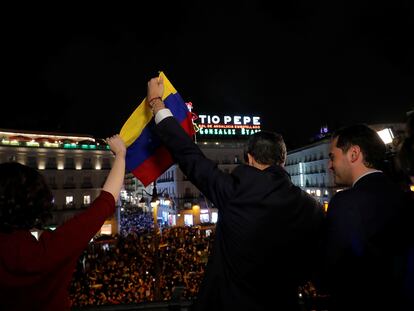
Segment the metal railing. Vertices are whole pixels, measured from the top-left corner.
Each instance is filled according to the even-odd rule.
[[[87,307],[79,308],[73,308],[72,311],[132,311],[136,310],[159,311],[190,311],[193,304],[193,302],[189,300],[178,300],[180,301],[169,300],[171,301],[153,302],[134,304],[113,305],[99,306]]]

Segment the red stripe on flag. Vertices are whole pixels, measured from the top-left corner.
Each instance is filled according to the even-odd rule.
[[[155,153],[132,171],[132,174],[142,182],[145,187],[154,181],[170,167],[174,162],[168,150],[164,146],[160,146],[160,147],[156,149]],[[191,137],[193,136],[195,132],[191,117],[191,113],[189,113],[185,119],[180,124],[186,133]]]
[[[163,145],[157,149],[153,155],[146,160],[140,165],[132,171],[133,175],[137,177],[144,185],[145,187],[155,180],[163,173],[174,163],[170,154],[167,149]]]
[[[187,118],[186,118],[182,121],[180,125],[181,125],[185,132],[191,137],[195,134],[194,125],[193,125],[191,112],[188,112],[187,114]]]

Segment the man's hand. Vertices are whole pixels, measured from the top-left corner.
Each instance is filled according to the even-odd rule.
[[[148,83],[147,94],[147,103],[150,104],[153,99],[160,98],[162,101],[162,97],[164,92],[164,86],[162,77],[156,77],[151,79]]]
[[[162,97],[164,92],[164,88],[163,81],[162,77],[155,77],[157,78],[153,78],[148,82],[147,95],[147,102],[150,107],[152,111],[154,116],[155,116],[157,112],[161,109],[165,108],[165,106],[162,100]]]

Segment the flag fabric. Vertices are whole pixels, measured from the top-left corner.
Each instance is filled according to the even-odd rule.
[[[127,147],[126,162],[126,169],[130,172],[143,183],[145,187],[155,180],[171,166],[174,162],[169,152],[161,143],[159,139],[153,131],[155,124],[152,112],[144,98],[141,103],[130,116],[121,129],[120,134]],[[166,107],[170,109],[173,115],[178,121],[189,136],[194,135],[194,129],[192,121],[192,114],[188,109],[185,102],[164,74],[162,71],[159,76],[163,78],[164,88],[163,100]]]

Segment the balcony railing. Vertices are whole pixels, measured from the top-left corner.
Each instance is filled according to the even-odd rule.
[[[99,306],[79,308],[73,308],[72,311],[132,311],[136,310],[159,311],[187,311],[191,310],[193,302],[188,300],[184,300],[176,301],[170,300],[172,301],[154,302],[135,304],[115,305]]]
[[[155,302],[151,302],[136,304],[110,305],[102,306],[98,306],[78,308],[73,308],[72,311],[133,311],[137,310],[158,311],[188,311],[192,310],[193,301],[189,300],[171,300],[169,301]],[[329,310],[329,307],[327,297],[322,297],[318,298],[315,298],[311,301],[299,300],[299,307],[298,311],[306,311],[310,310],[315,311],[325,311]]]

